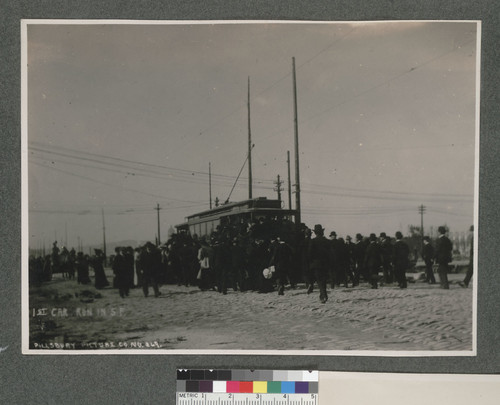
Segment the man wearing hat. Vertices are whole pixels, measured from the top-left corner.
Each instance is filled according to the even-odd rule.
[[[377,243],[377,239],[376,234],[372,233],[369,238],[369,244],[366,250],[364,265],[366,271],[367,277],[372,289],[378,289],[378,276],[379,270],[382,265],[382,257],[380,245]]]
[[[423,241],[423,245],[422,256],[426,266],[426,281],[430,284],[434,284],[436,283],[433,271],[434,253],[434,249],[431,243],[429,236],[424,236]]]
[[[146,251],[143,258],[143,272],[142,283],[143,293],[146,298],[149,294],[149,286],[153,287],[155,297],[158,297],[160,295],[159,288],[159,277],[161,270],[161,253],[152,242],[147,242],[145,246],[146,247]]]
[[[381,249],[382,257],[382,265],[383,269],[384,281],[387,284],[391,284],[393,281],[393,271],[391,263],[392,261],[392,254],[393,256],[392,250],[393,248],[391,243],[385,232],[381,232],[379,237],[379,241]]]
[[[124,298],[129,295],[129,287],[127,275],[127,266],[123,252],[121,247],[116,247],[115,250],[116,255],[115,256],[112,267],[115,276],[115,280],[114,284],[119,290],[120,297]]]
[[[407,288],[406,270],[409,268],[409,248],[407,244],[403,241],[403,237],[402,233],[398,231],[395,235],[396,237],[396,241],[393,252],[394,252],[393,260],[395,277],[398,284],[400,288]]]
[[[363,240],[363,236],[359,233],[357,233],[355,238],[355,242],[352,250],[354,266],[354,272],[353,287],[357,286],[359,285],[360,277],[364,272],[364,263],[366,248],[365,244]]]
[[[309,257],[310,269],[315,272],[317,281],[320,291],[320,301],[325,304],[328,299],[326,287],[329,269],[332,263],[332,254],[331,243],[324,236],[324,228],[319,224],[314,226],[313,232],[315,233],[316,237],[311,240],[309,248]]]
[[[337,239],[337,235],[335,231],[329,233],[329,238],[331,242],[332,250],[332,255],[331,276],[331,280],[332,290],[337,283],[338,286],[343,277],[340,273],[339,252],[340,248],[339,244],[339,240]]]
[[[452,244],[450,240],[446,236],[446,228],[443,226],[439,226],[438,231],[440,235],[439,236],[436,243],[435,254],[435,258],[438,265],[438,272],[440,280],[440,287],[444,289],[449,289],[448,277],[447,276],[448,269],[448,265],[452,260]]]

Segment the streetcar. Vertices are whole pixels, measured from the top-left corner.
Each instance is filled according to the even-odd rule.
[[[185,222],[175,226],[178,233],[188,233],[192,235],[196,234],[198,237],[209,236],[219,227],[236,226],[239,224],[247,224],[256,223],[263,220],[267,222],[278,223],[286,222],[291,223],[295,222],[297,211],[295,210],[282,208],[282,201],[271,199],[264,197],[249,199],[238,202],[226,203],[211,209],[187,216]]]

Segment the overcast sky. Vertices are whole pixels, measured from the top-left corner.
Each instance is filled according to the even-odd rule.
[[[251,24],[73,25],[28,25],[28,154],[30,242],[35,248],[45,242],[46,248],[56,239],[75,247],[79,236],[84,244],[102,242],[102,209],[105,214],[107,241],[154,240],[157,230],[156,203],[160,205],[162,241],[166,240],[168,227],[184,222],[185,216],[209,208],[208,165],[212,167],[212,196],[226,201],[247,154],[247,80],[251,80],[251,118],[254,197],[277,198],[273,183],[278,173],[285,182],[282,196],[287,206],[287,151],[294,155],[293,135],[292,56],[296,58],[302,205],[302,220],[311,227],[318,223],[342,236],[358,233],[407,231],[408,224],[420,225],[419,204],[425,204],[424,228],[446,224],[455,232],[465,232],[473,222],[475,150],[476,24],[455,22],[401,22],[397,23]],[[248,197],[248,173],[245,167],[230,200],[238,201]]]

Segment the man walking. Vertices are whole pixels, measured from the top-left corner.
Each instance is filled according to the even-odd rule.
[[[311,240],[309,248],[309,257],[310,269],[315,272],[316,278],[320,291],[320,299],[321,303],[326,303],[328,297],[326,288],[329,270],[332,262],[332,255],[331,242],[324,237],[324,229],[320,224],[314,225],[315,238]]]
[[[438,272],[440,280],[440,287],[444,289],[449,289],[448,277],[447,276],[448,269],[448,265],[452,260],[452,245],[451,241],[445,236],[446,230],[444,226],[441,226],[438,228],[439,236],[436,243],[436,260],[438,264]]]

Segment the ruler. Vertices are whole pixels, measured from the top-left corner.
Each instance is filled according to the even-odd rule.
[[[191,369],[177,369],[176,405],[318,405],[318,371],[300,370],[223,370],[211,369],[207,370]]]

